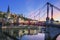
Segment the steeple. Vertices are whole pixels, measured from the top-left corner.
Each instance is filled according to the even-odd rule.
[[[7,14],[8,13],[10,13],[10,8],[8,4]]]

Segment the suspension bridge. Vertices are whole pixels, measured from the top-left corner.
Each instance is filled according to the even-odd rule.
[[[27,28],[28,29],[28,34],[30,34],[30,30],[29,29],[38,30],[39,29],[39,27],[45,27],[45,30],[42,30],[45,31],[45,35],[46,37],[45,37],[45,40],[56,40],[57,36],[60,35],[60,31],[59,31],[60,30],[60,22],[59,21],[55,21],[55,19],[54,19],[54,13],[55,11],[53,9],[56,9],[56,10],[60,11],[60,9],[59,8],[48,2],[42,7],[44,9],[45,6],[46,6],[47,10],[45,9],[46,10],[46,13],[43,12],[45,14],[42,14],[42,16],[40,16],[41,15],[41,12],[42,10],[39,9],[36,12],[39,11],[38,14],[34,16],[34,19],[35,17],[39,16],[39,18],[41,18],[42,17],[44,19],[43,17],[46,14],[46,19],[45,19],[46,21],[35,21],[35,22],[33,22],[34,20],[31,23],[31,20],[27,20],[28,22],[19,23],[17,25],[21,25],[17,27],[17,26],[6,26],[6,27],[2,27],[3,28],[9,29],[9,30],[12,29],[13,30],[14,29],[14,30],[17,30],[19,32],[18,30]],[[11,37],[10,35],[6,35],[8,36]],[[49,16],[51,14],[51,17]],[[51,10],[51,12],[49,12]],[[7,33],[4,33],[7,34]],[[49,13],[51,13],[49,14]],[[5,31],[5,29],[4,30]],[[19,29],[17,30],[17,29]],[[13,34],[12,32],[11,32]],[[41,19],[40,19],[41,20]],[[22,24],[22,25],[21,24]],[[7,30],[6,30],[7,31]],[[23,32],[24,32],[24,31]],[[39,31],[38,31],[39,32]]]

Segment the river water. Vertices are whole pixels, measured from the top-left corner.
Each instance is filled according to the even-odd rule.
[[[23,37],[19,40],[44,40],[45,38],[45,34],[43,33],[39,33],[36,35],[27,35],[21,36]]]

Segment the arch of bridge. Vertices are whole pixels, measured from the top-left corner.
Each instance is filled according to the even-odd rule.
[[[54,40],[60,40],[60,33],[56,35],[53,39]]]
[[[58,35],[56,39],[56,40],[60,40],[60,35]]]
[[[59,34],[60,36],[60,28],[56,27],[47,27],[47,28],[46,32],[47,30],[51,39],[56,39]]]

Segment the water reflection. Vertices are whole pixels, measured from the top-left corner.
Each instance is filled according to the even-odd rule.
[[[45,34],[43,33],[39,33],[36,35],[25,35],[20,39],[23,40],[44,40],[45,36]]]

